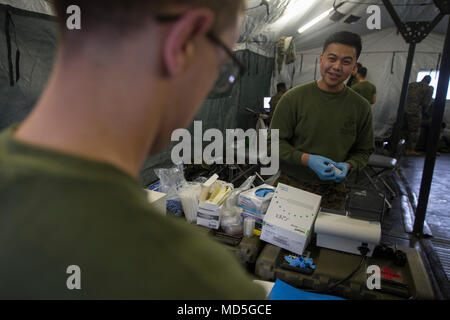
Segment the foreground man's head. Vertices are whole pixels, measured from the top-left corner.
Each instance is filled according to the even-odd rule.
[[[134,0],[129,1],[109,0],[57,0],[55,6],[61,33],[60,44],[54,68],[46,89],[31,115],[18,130],[17,138],[46,147],[113,164],[136,176],[148,153],[156,154],[168,145],[172,131],[190,124],[206,96],[212,88],[223,65],[230,60],[230,50],[236,41],[245,1],[237,0],[222,1],[218,0],[155,0],[150,1]],[[81,10],[81,30],[69,30],[66,25],[69,15],[66,8],[76,4]],[[51,132],[60,132],[57,137]]]

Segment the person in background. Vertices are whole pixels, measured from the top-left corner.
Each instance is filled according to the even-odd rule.
[[[274,113],[279,101],[284,94],[286,93],[287,89],[286,84],[284,83],[278,83],[277,86],[277,92],[271,99],[269,103],[270,105],[270,116],[273,116]]]
[[[13,126],[0,134],[0,253],[0,299],[250,299],[265,299],[264,291],[252,282],[244,269],[227,249],[209,239],[183,221],[160,215],[148,202],[146,193],[138,178],[143,164],[149,154],[156,154],[166,147],[174,130],[188,126],[221,72],[234,79],[243,72],[231,54],[245,9],[245,0],[228,0],[225,7],[222,0],[95,0],[55,0],[54,4],[60,27],[60,46],[49,82],[31,114],[21,123]],[[66,29],[67,7],[77,4],[82,11],[82,30]]]
[[[405,110],[405,117],[402,130],[402,134],[406,141],[405,156],[419,156],[422,154],[418,152],[417,153],[416,148],[419,137],[419,133],[422,122],[422,114],[428,110],[432,101],[434,89],[430,84],[431,82],[431,76],[427,75],[419,82],[410,83],[408,87],[408,92]]]
[[[290,90],[281,98],[273,117],[270,130],[278,129],[280,140],[280,159],[281,175],[278,182],[318,194],[322,196],[322,206],[331,209],[344,210],[346,191],[344,183],[351,171],[360,171],[366,164],[369,157],[374,151],[374,138],[372,120],[372,113],[370,105],[365,99],[343,83],[357,67],[357,62],[362,49],[361,39],[359,35],[348,32],[339,32],[332,35],[326,40],[320,60],[321,80],[296,87]]]
[[[371,104],[375,104],[376,100],[376,86],[371,83],[366,79],[367,75],[367,68],[363,67],[359,68],[358,67],[358,71],[356,75],[358,81],[350,87],[352,88],[352,89],[362,96]]]
[[[429,133],[431,132],[432,118],[434,106],[434,103],[431,103],[429,108],[422,110],[421,126],[418,140],[415,151],[420,152],[426,152],[427,144],[429,137]],[[446,126],[446,122],[441,123],[440,133],[438,141],[438,150],[446,150],[446,144],[445,140],[444,133]],[[437,152],[436,155],[440,157],[440,152]]]
[[[356,84],[358,81],[357,77],[356,77],[358,70],[362,68],[363,66],[362,64],[358,62],[357,64],[357,68],[353,71],[348,81],[347,82],[347,86],[350,87],[354,84]]]

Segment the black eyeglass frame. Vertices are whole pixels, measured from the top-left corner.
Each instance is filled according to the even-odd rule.
[[[231,49],[226,46],[211,30],[207,34],[208,39],[216,45],[223,49],[233,62],[238,68],[239,72],[238,76],[241,77],[245,74],[246,70],[246,68],[236,57],[233,53]],[[172,22],[178,20],[183,16],[181,15],[157,15],[154,17],[157,22],[163,23],[167,23]]]

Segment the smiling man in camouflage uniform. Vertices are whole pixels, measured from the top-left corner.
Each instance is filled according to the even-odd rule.
[[[346,86],[343,82],[357,69],[357,62],[362,49],[361,38],[357,34],[346,32],[339,32],[329,37],[324,45],[323,53],[320,57],[321,80],[302,85],[289,90],[280,100],[271,123],[271,129],[279,129],[280,145],[280,164],[282,174],[278,182],[318,194],[322,196],[322,207],[340,210],[344,209],[346,195],[344,183],[351,171],[360,171],[366,164],[370,155],[374,149],[374,140],[371,109],[369,103],[361,96]],[[335,172],[330,165],[340,170]]]

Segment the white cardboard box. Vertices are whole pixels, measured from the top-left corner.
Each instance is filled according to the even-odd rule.
[[[157,210],[159,212],[165,216],[166,214],[166,205],[167,195],[164,193],[159,192],[146,189],[147,193],[147,198],[150,204],[152,204]]]
[[[312,229],[320,206],[321,196],[279,183],[264,219],[264,223],[261,235],[262,240],[285,249],[294,253],[301,255],[308,244],[312,233]]]
[[[221,212],[222,206],[219,207],[218,205],[205,201],[207,202],[200,202],[197,215],[197,224],[209,228],[218,230],[220,226],[221,216]]]
[[[252,213],[257,215],[262,216],[266,213],[270,203],[273,197],[273,193],[271,194],[267,194],[265,198],[257,197],[256,192],[261,189],[267,189],[274,190],[276,189],[272,186],[265,184],[240,193],[238,201],[238,206]]]

